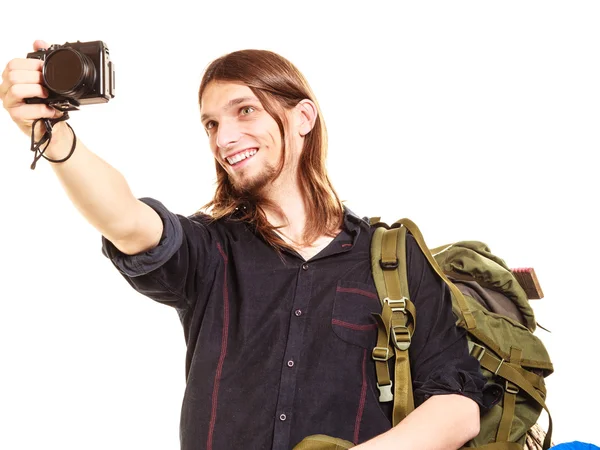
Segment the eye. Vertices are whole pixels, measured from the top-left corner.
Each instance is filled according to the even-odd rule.
[[[247,106],[240,109],[240,113],[243,115],[247,115],[255,111],[255,108],[251,106]]]
[[[206,122],[205,127],[206,130],[210,130],[211,129],[215,126],[216,126],[216,122],[215,122],[211,120],[211,121]]]

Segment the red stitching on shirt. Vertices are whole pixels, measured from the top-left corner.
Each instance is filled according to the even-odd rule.
[[[353,245],[350,243],[344,243],[346,244],[341,244],[342,249],[343,248],[347,247],[351,247]]]
[[[227,286],[227,263],[228,259],[219,242],[217,243],[217,247],[225,263],[224,274],[223,296],[224,310],[224,320],[221,344],[221,351],[215,377],[212,398],[212,406],[211,417],[207,441],[207,450],[212,450],[212,446],[218,400],[218,394],[223,365],[227,350],[229,319],[228,291]]]
[[[358,444],[360,425],[362,418],[366,397],[367,388],[366,367],[366,361],[367,353],[366,348],[363,353],[362,370],[362,384],[360,400],[356,418],[355,422],[353,443],[356,445]]]
[[[228,261],[228,258],[221,246],[220,243],[217,243],[217,246],[220,253],[223,258],[225,263],[229,262]]]
[[[377,328],[377,324],[360,325],[356,324],[349,323],[336,319],[332,319],[332,324],[341,326],[347,328],[359,331],[366,331]]]
[[[349,288],[337,287],[337,292],[353,293],[371,298],[378,300],[378,295],[371,292],[360,289],[354,288]]]

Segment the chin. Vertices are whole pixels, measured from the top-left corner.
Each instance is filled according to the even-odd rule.
[[[273,182],[275,173],[274,170],[268,170],[251,177],[245,177],[242,179],[236,179],[230,176],[230,180],[237,193],[244,195],[257,196],[262,190]]]

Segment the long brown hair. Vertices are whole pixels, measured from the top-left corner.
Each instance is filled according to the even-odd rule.
[[[309,244],[322,235],[332,236],[341,226],[343,221],[343,206],[328,177],[325,163],[327,152],[327,136],[326,127],[316,98],[306,79],[292,63],[274,52],[250,49],[229,53],[213,61],[206,69],[201,82],[199,92],[199,103],[202,104],[202,96],[208,84],[212,81],[237,82],[248,86],[259,100],[267,112],[277,123],[280,131],[282,144],[282,155],[276,176],[280,174],[284,165],[286,153],[286,137],[282,108],[291,109],[304,99],[308,99],[314,102],[317,108],[318,116],[313,129],[306,135],[298,166],[298,172],[301,191],[303,195],[307,217],[302,244]],[[254,225],[255,229],[265,240],[276,248],[282,247],[291,248],[274,232],[276,228],[268,222],[263,209],[266,200],[255,196],[240,195],[234,188],[226,172],[215,159],[217,185],[214,198],[201,209],[208,210],[214,219],[235,216]]]

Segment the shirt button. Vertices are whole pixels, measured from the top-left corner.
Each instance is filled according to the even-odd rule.
[[[287,366],[290,367],[290,368],[294,366],[294,362],[293,360],[289,360],[287,363]]]
[[[294,315],[298,317],[302,315],[302,311],[300,309],[296,309],[298,310],[295,310]]]
[[[309,264],[305,263],[302,265],[302,269],[305,270],[307,270],[309,266],[307,265]]]
[[[287,417],[285,414],[281,414],[279,417],[279,419],[282,421],[284,421],[288,418]]]

